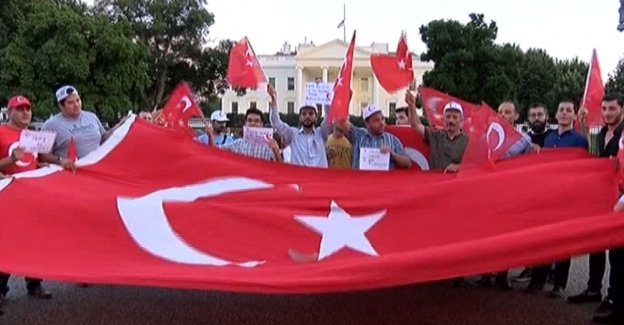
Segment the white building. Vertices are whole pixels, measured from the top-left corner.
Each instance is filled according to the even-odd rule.
[[[271,83],[277,91],[279,111],[283,113],[295,113],[303,105],[305,84],[319,79],[325,82],[334,82],[347,50],[349,44],[341,40],[337,39],[316,47],[313,43],[300,44],[295,50],[290,44],[285,43],[281,51],[274,55],[257,55],[258,59]],[[352,88],[353,95],[350,107],[350,114],[359,116],[364,108],[370,103],[375,103],[384,108],[384,115],[389,116],[397,107],[405,106],[403,90],[392,94],[387,93],[378,83],[375,77],[370,64],[370,54],[375,53],[388,53],[388,43],[383,44],[373,44],[367,47],[356,46],[354,54]],[[255,107],[268,112],[269,98],[264,84],[258,90],[247,90],[246,96],[238,96],[233,90],[228,90],[222,97],[222,110],[227,113],[242,114],[250,107]],[[414,54],[413,64],[415,79],[409,89],[414,89],[422,83],[423,74],[433,68],[433,63],[421,62]]]

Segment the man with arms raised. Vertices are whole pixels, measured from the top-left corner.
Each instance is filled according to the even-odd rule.
[[[434,129],[425,127],[417,116],[414,95],[407,91],[405,98],[409,108],[408,117],[412,126],[423,138],[425,142],[430,146],[431,150],[430,166],[431,170],[442,170],[446,172],[454,173],[459,171],[462,158],[468,142],[468,136],[462,130],[464,118],[462,106],[458,103],[454,102],[450,102],[445,105],[443,112],[445,125],[444,129]]]
[[[348,120],[343,120],[336,123],[339,129],[346,134],[352,145],[352,150],[353,158],[352,165],[353,169],[360,169],[360,148],[369,148],[380,149],[381,153],[390,153],[389,169],[392,170],[396,167],[405,168],[411,167],[411,160],[406,154],[403,144],[392,134],[385,132],[385,119],[379,106],[372,104],[364,108],[363,117],[366,128],[353,127]]]
[[[37,158],[37,154],[26,153],[23,149],[19,147],[19,141],[22,130],[27,130],[32,118],[31,107],[30,101],[24,96],[19,95],[11,98],[8,103],[7,107],[9,120],[7,124],[0,126],[0,172],[7,175],[34,170],[38,167]],[[48,299],[52,298],[51,293],[43,289],[41,285],[42,280],[26,277],[26,283],[27,291],[29,295],[37,298]],[[0,273],[0,313],[6,295],[9,290],[8,283],[11,274]]]
[[[326,124],[323,119],[319,128],[314,127],[318,116],[316,105],[304,105],[299,110],[299,116],[300,128],[292,127],[283,122],[280,118],[277,106],[277,95],[275,90],[271,84],[267,84],[267,91],[271,99],[270,106],[270,121],[271,125],[282,138],[285,146],[289,146],[291,151],[291,163],[304,166],[327,168],[328,165],[325,148],[325,143],[329,135],[332,131],[332,124]]]

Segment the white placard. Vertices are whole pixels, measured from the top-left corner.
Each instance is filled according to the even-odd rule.
[[[360,148],[359,163],[359,170],[389,170],[390,157],[390,153],[381,153],[379,148]]]
[[[56,135],[54,132],[40,131],[22,130],[19,141],[21,149],[22,147],[25,152],[34,153],[47,153],[51,152],[53,147]]]
[[[321,83],[313,82],[306,82],[305,99],[305,103],[309,103],[326,105],[330,105],[333,97],[333,84],[320,82]]]
[[[243,138],[255,143],[267,143],[273,139],[273,134],[274,132],[272,128],[265,128],[247,127],[243,127]]]

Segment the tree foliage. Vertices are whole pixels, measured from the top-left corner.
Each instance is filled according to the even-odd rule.
[[[420,28],[421,37],[428,49],[422,56],[422,60],[435,62],[435,68],[425,74],[423,80],[424,85],[435,88],[457,97],[477,103],[484,101],[494,108],[505,100],[514,101],[522,114],[532,102],[543,102],[550,110],[554,110],[559,100],[568,99],[579,101],[583,90],[588,63],[578,60],[555,60],[542,49],[530,49],[524,51],[514,44],[496,44],[498,27],[494,21],[486,22],[483,14],[471,14],[469,22],[464,24],[453,20],[434,20]]]

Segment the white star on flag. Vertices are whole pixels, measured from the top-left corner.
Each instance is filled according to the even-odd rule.
[[[333,200],[330,205],[330,212],[328,216],[318,216],[296,215],[295,219],[310,229],[318,233],[322,236],[317,260],[321,260],[346,247],[373,256],[378,256],[378,254],[366,236],[365,233],[369,230],[386,214],[387,210],[383,210],[372,214],[352,217]]]
[[[247,60],[246,63],[246,65],[251,67],[254,66],[253,62],[251,60]]]
[[[401,59],[398,63],[398,65],[400,69],[405,70],[406,68],[406,64],[405,60]]]

